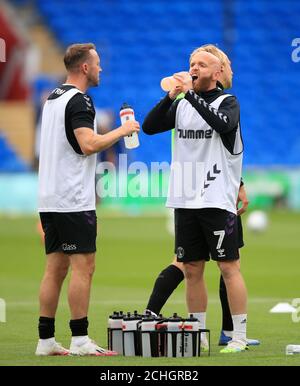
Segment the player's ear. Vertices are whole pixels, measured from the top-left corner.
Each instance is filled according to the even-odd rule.
[[[83,63],[81,66],[81,68],[84,74],[87,74],[88,72],[88,64],[87,63]]]
[[[219,81],[221,77],[221,72],[220,70],[216,70],[213,75],[213,80],[215,81]]]

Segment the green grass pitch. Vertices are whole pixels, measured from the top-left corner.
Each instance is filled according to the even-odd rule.
[[[218,297],[219,274],[215,263],[211,262],[207,264],[206,277],[209,293],[209,301],[207,327],[211,329],[212,347],[211,357],[191,358],[162,358],[116,357],[112,358],[72,357],[57,357],[37,358],[34,353],[37,341],[38,291],[45,263],[44,253],[36,229],[37,218],[0,218],[0,297],[6,301],[6,323],[0,323],[0,365],[78,365],[117,366],[142,365],[146,366],[163,365],[185,366],[224,365],[300,365],[300,356],[286,357],[284,347],[288,344],[300,344],[300,325],[292,322],[291,314],[270,314],[269,311],[276,303],[288,301],[300,297],[300,213],[275,212],[270,214],[270,225],[266,233],[256,235],[245,232],[246,245],[242,250],[242,269],[247,283],[249,295],[248,320],[248,336],[261,340],[261,345],[246,352],[233,355],[220,355],[217,342],[220,329],[221,313]],[[94,277],[89,316],[90,324],[89,335],[101,345],[106,346],[107,342],[106,328],[108,315],[114,310],[133,311],[143,311],[157,274],[172,261],[173,241],[166,229],[166,220],[162,217],[101,217],[101,207],[98,214],[99,229],[96,273]],[[56,339],[68,348],[70,340],[70,334],[68,326],[69,314],[66,298],[66,282],[56,320]],[[168,317],[175,311],[183,317],[186,313],[183,282],[163,309],[163,314]]]

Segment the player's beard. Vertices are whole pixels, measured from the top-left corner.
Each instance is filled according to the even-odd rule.
[[[209,77],[202,77],[200,76],[194,84],[194,90],[196,93],[208,91],[209,88],[211,83],[211,78]]]

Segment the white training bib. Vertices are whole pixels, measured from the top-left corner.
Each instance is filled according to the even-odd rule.
[[[42,119],[40,152],[39,173],[38,208],[39,212],[75,212],[80,211],[95,210],[95,186],[96,154],[88,156],[76,153],[68,141],[66,134],[65,123],[65,113],[66,107],[71,98],[80,92],[76,87],[66,91],[58,88],[55,92],[62,93],[59,97],[55,99],[47,100],[44,107]]]
[[[177,106],[174,141],[171,170],[169,185],[168,197],[166,206],[174,208],[189,208],[193,209],[208,208],[218,208],[227,210],[236,214],[236,201],[240,185],[242,165],[242,154],[243,146],[240,131],[240,126],[238,126],[234,147],[233,154],[230,153],[223,144],[220,134],[213,130],[197,111],[186,99],[182,99]],[[223,100],[231,95],[225,94],[220,96],[210,104],[213,108],[218,109]]]

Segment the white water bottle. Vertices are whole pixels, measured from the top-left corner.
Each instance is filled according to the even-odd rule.
[[[131,120],[135,120],[134,112],[132,108],[127,103],[123,103],[123,104],[120,109],[120,116],[121,124],[123,125],[126,121]],[[139,145],[139,141],[138,134],[135,132],[130,135],[124,137],[125,147],[129,149],[137,148]]]
[[[123,353],[123,345],[122,332],[122,328],[123,312],[114,312],[113,314],[109,316],[108,322],[109,336],[109,349],[117,352],[122,355]]]
[[[191,314],[189,318],[185,320],[183,327],[184,335],[183,352],[185,357],[191,357],[196,356],[198,355],[199,345],[199,334],[200,324],[198,320],[199,319],[194,318],[192,314]]]
[[[158,338],[157,340],[158,335],[156,332],[156,322],[154,317],[150,315],[148,316],[143,317],[140,328],[141,329],[142,345],[142,356],[144,357],[148,357],[155,356],[151,354],[158,350]],[[155,345],[156,343],[156,347],[152,347]]]
[[[123,335],[123,352],[124,356],[134,356],[139,355],[139,351],[138,330],[138,325],[141,320],[141,318],[137,313],[133,315],[129,313],[126,314],[128,315],[123,317],[122,325]]]
[[[182,357],[182,321],[181,317],[178,316],[175,312],[172,317],[167,320],[167,356],[170,357]]]

